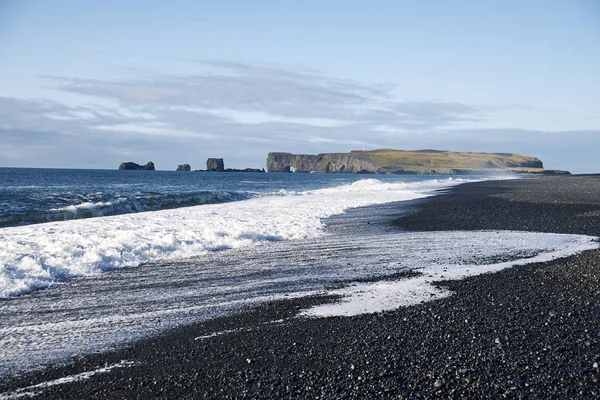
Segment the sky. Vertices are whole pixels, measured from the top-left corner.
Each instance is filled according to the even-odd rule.
[[[154,162],[158,170],[173,170],[183,162],[202,170],[208,157],[223,157],[228,168],[264,167],[268,152],[316,153],[385,148],[517,153],[539,157],[547,168],[582,173],[600,170],[600,0],[417,0],[189,1],[134,1],[0,0],[0,167],[88,168],[115,169],[122,161]]]

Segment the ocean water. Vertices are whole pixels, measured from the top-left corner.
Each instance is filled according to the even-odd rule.
[[[317,174],[251,173],[211,173],[143,171],[19,169],[2,168],[0,172],[0,260],[0,298],[17,295],[83,276],[90,276],[107,270],[161,260],[170,260],[202,255],[210,252],[275,241],[315,237],[322,233],[322,219],[342,212],[348,208],[424,197],[433,190],[465,181],[450,177],[380,176]]]
[[[282,194],[336,186],[362,179],[359,175],[234,173],[210,173],[159,171],[80,170],[54,169],[0,168],[0,227],[6,227],[58,221],[171,209],[190,206],[238,201],[266,195]],[[384,182],[398,181],[392,175],[378,178]],[[417,177],[407,177],[401,181],[410,182],[423,180]]]

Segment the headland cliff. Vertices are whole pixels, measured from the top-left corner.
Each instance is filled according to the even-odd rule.
[[[383,149],[367,151],[352,151],[348,153],[327,153],[315,155],[295,154],[279,152],[268,153],[267,166],[269,172],[292,172],[351,173],[394,174],[468,174],[509,173],[565,174],[567,171],[544,170],[542,161],[537,158],[523,155],[506,153],[485,153],[455,152],[435,150],[421,150],[411,151]]]

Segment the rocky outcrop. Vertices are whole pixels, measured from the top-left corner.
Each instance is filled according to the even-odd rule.
[[[145,165],[140,165],[136,163],[132,162],[124,162],[120,164],[119,169],[120,170],[155,170],[155,168],[154,163],[150,161]]]
[[[207,167],[206,171],[209,172],[265,172],[264,167],[263,169],[251,168],[240,169],[224,168],[224,160],[221,158],[209,158],[207,161]],[[198,169],[198,172],[205,172],[203,171]]]
[[[548,169],[544,171],[542,162],[537,158],[515,154],[503,153],[478,153],[454,152],[435,150],[426,150],[408,151],[384,149],[368,151],[353,151],[349,153],[327,153],[315,155],[300,155],[279,152],[269,153],[267,160],[267,167],[269,172],[293,172],[352,173],[405,174],[473,174],[510,172],[523,173],[548,173]]]
[[[206,171],[217,172],[223,172],[224,170],[224,162],[222,158],[208,158],[206,164],[207,167]]]
[[[178,165],[176,171],[191,171],[191,166],[188,164],[180,164],[182,165]]]
[[[297,155],[289,153],[269,153],[267,160],[267,168],[269,172],[291,172],[292,168],[297,172],[307,172],[342,173],[361,173],[376,172],[377,166],[369,157],[366,153],[353,153],[330,153],[315,155]]]

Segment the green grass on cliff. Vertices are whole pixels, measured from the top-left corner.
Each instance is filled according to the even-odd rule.
[[[409,171],[423,171],[453,169],[471,170],[494,169],[501,169],[530,170],[541,170],[538,168],[518,168],[524,163],[538,161],[534,158],[515,154],[455,152],[430,150],[406,151],[385,149],[383,150],[365,151],[374,163],[383,168],[397,168]]]

